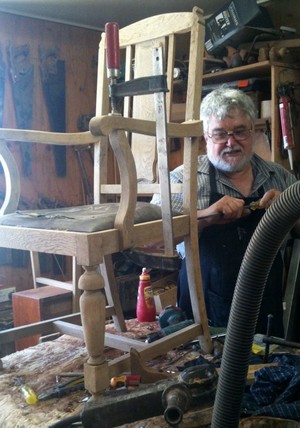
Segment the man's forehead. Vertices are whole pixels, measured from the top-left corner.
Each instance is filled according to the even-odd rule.
[[[233,127],[243,126],[247,126],[251,123],[248,117],[244,114],[236,114],[234,115],[225,115],[227,116],[221,118],[216,116],[212,116],[210,120],[211,125],[215,127],[219,127],[221,128],[229,122],[232,122]]]

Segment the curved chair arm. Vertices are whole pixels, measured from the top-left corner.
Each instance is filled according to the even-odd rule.
[[[114,129],[124,130],[125,131],[153,136],[156,136],[156,124],[154,121],[150,121],[138,119],[128,118],[116,115],[109,115],[105,116],[97,116],[91,119],[90,124],[90,131],[93,136],[107,136]],[[180,123],[168,123],[167,126],[168,137],[172,138],[177,137],[177,138],[192,137],[201,137],[203,134],[203,130],[202,121],[198,120],[191,121]]]
[[[0,141],[0,160],[3,167],[5,177],[6,187],[5,196],[4,201],[0,210],[0,215],[8,214],[16,210],[19,202],[20,194],[20,178],[17,164],[12,154],[8,148],[5,141]]]
[[[96,143],[99,139],[95,137],[88,131],[84,132],[72,133],[59,133],[46,131],[30,130],[18,129],[0,128],[0,140],[25,142],[46,144],[74,146],[77,145],[86,145]]]
[[[78,133],[59,133],[44,131],[30,130],[16,129],[0,128],[0,161],[3,166],[5,176],[6,188],[4,201],[0,210],[0,215],[8,214],[15,211],[18,206],[20,195],[20,179],[18,166],[13,156],[7,146],[5,141],[12,141],[59,145],[72,146],[94,144],[98,142],[99,138],[93,136],[89,131]]]

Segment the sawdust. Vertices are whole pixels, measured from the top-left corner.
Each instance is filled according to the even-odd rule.
[[[50,342],[45,342],[35,346],[12,354],[2,358],[3,369],[0,373],[0,428],[46,428],[62,419],[80,414],[84,407],[82,400],[90,396],[87,391],[77,391],[63,397],[39,402],[35,405],[28,405],[15,382],[16,377],[21,376],[28,385],[38,394],[50,388],[55,384],[56,376],[63,372],[82,372],[84,364],[88,357],[86,347],[81,339],[64,335]],[[185,349],[175,349],[166,354],[147,363],[149,367],[170,372],[177,371],[177,366],[190,359],[198,358],[199,354]],[[160,329],[158,323],[138,323],[135,319],[125,321],[128,331],[124,333],[117,333],[112,323],[106,326],[107,331],[132,338],[140,338],[143,342],[148,334]],[[166,427],[163,417],[147,421],[146,425],[139,423],[125,425],[124,428],[156,427]],[[105,360],[111,360],[124,354],[124,352],[109,348],[105,348]]]
[[[81,400],[88,394],[84,391],[77,391],[65,397],[37,403],[36,405],[28,405],[15,382],[15,378],[21,376],[28,385],[38,394],[51,387],[55,384],[56,375],[58,375],[62,372],[76,371],[83,371],[83,365],[87,358],[87,352],[83,341],[69,336],[63,336],[56,340],[51,342],[46,342],[38,345],[15,353],[2,358],[3,366],[3,370],[0,374],[0,428],[26,428],[37,427],[46,428],[51,424],[69,416],[77,414],[81,411],[82,407]]]

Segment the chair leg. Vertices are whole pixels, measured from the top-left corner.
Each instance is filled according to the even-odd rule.
[[[85,342],[89,357],[84,369],[85,383],[86,388],[94,395],[100,394],[103,390],[109,386],[109,374],[108,365],[104,357],[105,326],[106,310],[106,299],[104,289],[104,281],[98,269],[98,266],[84,266],[85,271],[79,279],[79,289],[83,291],[80,297],[80,310]]]
[[[102,264],[100,264],[100,271],[104,281],[107,303],[114,308],[115,314],[113,315],[113,319],[116,330],[120,332],[126,332],[126,326],[124,316],[119,297],[119,293],[115,276],[113,264],[111,255],[106,255],[108,256],[104,256],[104,260]]]

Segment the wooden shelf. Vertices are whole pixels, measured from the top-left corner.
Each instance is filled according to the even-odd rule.
[[[227,69],[213,73],[203,75],[203,86],[207,83],[222,83],[229,82],[233,80],[240,80],[245,78],[262,77],[270,76],[271,72],[271,68],[275,66],[280,67],[292,69],[298,69],[300,68],[296,65],[279,62],[263,61],[257,63],[251,64],[229,69]]]

